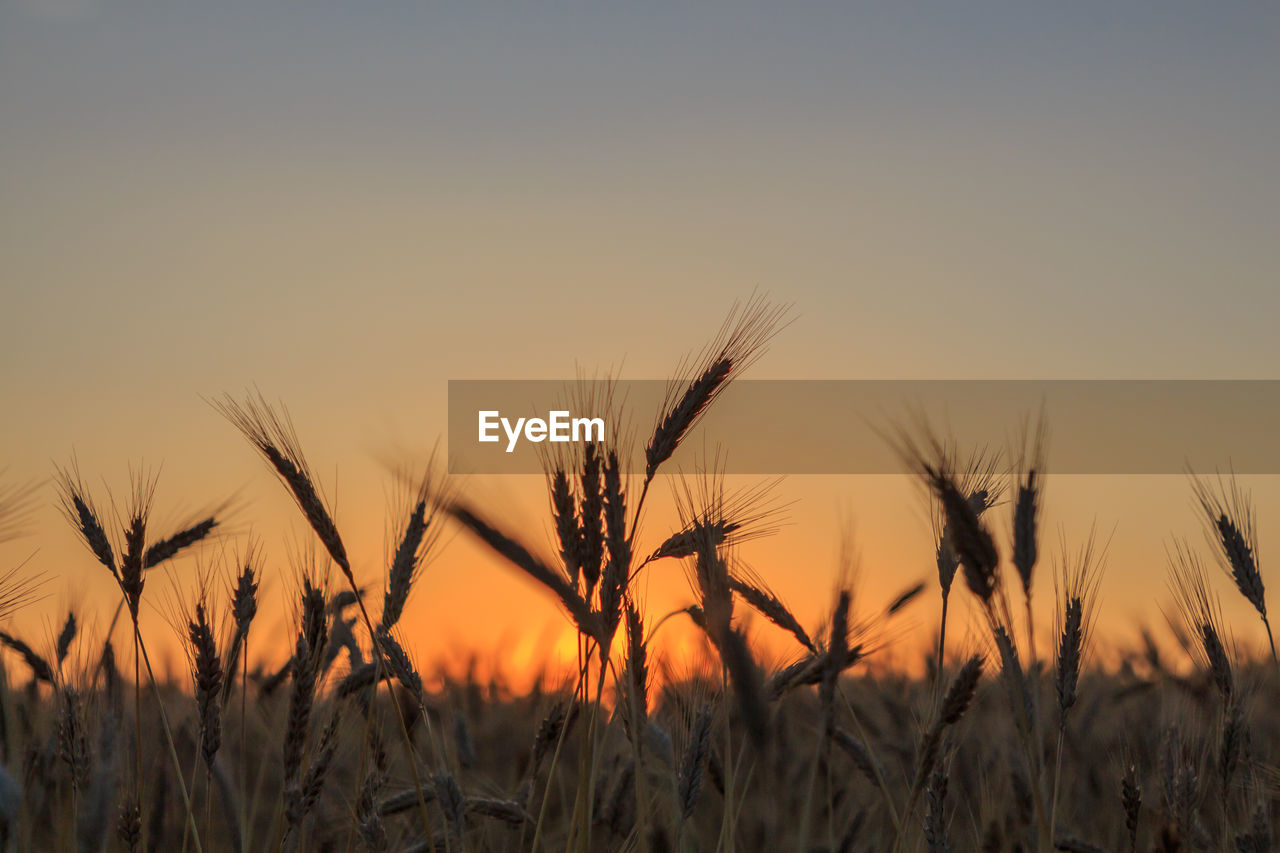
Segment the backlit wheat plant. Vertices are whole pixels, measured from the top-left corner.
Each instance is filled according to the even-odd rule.
[[[35,506],[33,485],[16,485],[0,481],[0,542],[5,542],[23,535]],[[37,599],[42,579],[27,574],[23,563],[0,572],[0,624]],[[36,679],[52,684],[56,678],[54,668],[27,644],[7,631],[0,631],[0,644],[14,651],[22,658]],[[59,635],[57,663],[59,672],[75,631],[74,613],[68,613],[67,622]],[[0,679],[0,721],[6,734],[9,730],[10,704],[7,677]],[[0,783],[8,779],[7,771],[0,764]]]
[[[290,666],[290,686],[282,751],[283,789],[280,809],[285,822],[281,847],[296,845],[302,822],[310,812],[320,793],[337,745],[337,710],[333,712],[317,743],[314,717],[321,698],[319,690],[323,674],[323,663],[329,637],[329,597],[325,576],[315,565],[314,555],[309,555],[297,568],[300,582],[294,621],[299,625]]]
[[[84,693],[77,688],[74,673],[65,672],[63,666],[77,632],[77,623],[73,612],[69,612],[63,627],[54,641],[54,662],[11,633],[0,631],[0,643],[18,655],[30,671],[33,679],[32,686],[42,682],[52,687],[51,701],[54,720],[54,744],[57,757],[66,768],[70,782],[70,796],[67,803],[71,826],[79,825],[80,801],[87,793],[91,764],[86,727]],[[10,727],[6,696],[4,731],[7,738]]]
[[[673,380],[669,383],[659,415],[645,450],[645,472],[640,497],[634,511],[637,524],[649,487],[662,464],[669,460],[686,436],[735,377],[739,376],[763,354],[768,343],[785,324],[791,306],[784,304],[772,304],[762,295],[756,295],[743,304],[735,304],[715,337],[704,349],[678,366]]]
[[[397,625],[423,569],[439,546],[443,530],[442,507],[448,503],[451,494],[444,480],[435,469],[434,455],[423,471],[416,473],[406,468],[397,472],[400,489],[408,496],[397,499],[406,506],[398,506],[393,513],[396,525],[390,539],[395,543],[384,584],[383,603],[379,624],[380,631],[390,631]]]
[[[1067,727],[1068,713],[1077,702],[1080,678],[1090,647],[1099,585],[1105,566],[1109,541],[1098,545],[1092,528],[1083,545],[1075,551],[1070,550],[1064,533],[1061,540],[1059,557],[1054,578],[1057,603],[1055,635],[1057,639],[1054,688],[1057,700],[1058,718],[1057,744],[1051,796],[1050,829],[1055,830],[1064,741]]]
[[[694,597],[699,602],[665,616],[657,625],[680,613],[688,613],[711,642],[712,647],[722,652],[722,696],[728,697],[730,665],[736,667],[734,680],[740,709],[756,744],[767,733],[765,724],[767,692],[742,632],[716,619],[708,620],[705,613],[721,611],[726,593],[731,619],[733,599],[741,600],[778,627],[790,634],[807,652],[806,664],[814,674],[829,661],[786,605],[748,565],[736,557],[736,545],[772,533],[781,509],[773,500],[772,492],[778,481],[773,479],[728,492],[725,487],[719,458],[696,466],[707,473],[677,480],[675,501],[681,526],[635,569],[635,573],[657,560],[684,560]],[[684,815],[691,806],[688,797],[696,797],[693,772],[691,768],[677,779],[680,805],[673,833],[678,842],[685,835]],[[722,838],[732,833],[733,813],[731,807],[724,812]],[[736,762],[732,762],[724,779],[727,791],[732,793]],[[710,717],[705,735],[699,722],[693,733],[695,745],[709,735]],[[725,576],[705,570],[708,565],[727,568]],[[859,658],[856,649],[847,656],[849,667]],[[722,643],[729,642],[728,657],[723,657]],[[779,686],[779,695],[795,685]]]
[[[577,693],[592,705],[579,766],[580,784],[575,804],[570,846],[590,849],[594,803],[590,794],[596,770],[597,721],[614,638],[620,626],[634,571],[633,549],[647,493],[660,469],[729,384],[759,357],[789,309],[757,297],[735,306],[711,343],[677,370],[677,378],[671,382],[644,452],[644,473],[636,499],[625,470],[629,460],[629,440],[612,400],[612,381],[580,383],[580,413],[604,418],[613,430],[606,441],[586,443],[580,449],[545,458],[553,525],[559,550],[557,565],[551,565],[465,503],[455,501],[450,510],[456,521],[515,567],[548,589],[568,612],[578,630],[581,656]],[[727,661],[734,660],[732,676],[746,684],[761,681],[739,636],[715,627],[713,640]],[[698,530],[695,549],[714,550],[713,537],[721,542],[728,531]],[[599,657],[599,672],[594,691],[589,690],[592,649]],[[717,606],[729,593],[726,571],[722,591],[716,591]],[[537,848],[543,823],[540,816],[533,843]],[[722,625],[720,611],[712,614],[716,626]]]
[[[964,715],[972,702],[981,678],[984,660],[981,655],[973,655],[961,666],[946,692],[934,720],[922,736],[911,781],[911,785],[898,829],[895,850],[905,843],[907,830],[912,824],[913,815],[920,796],[928,786],[937,788],[938,783],[932,780],[939,771],[938,763],[948,731],[956,725]],[[942,833],[936,819],[931,820],[927,814],[924,827],[925,834],[936,837]]]
[[[954,442],[944,442],[932,430],[922,415],[915,418],[915,430],[923,437],[919,440],[906,428],[888,439],[912,473],[921,476],[928,488],[930,503],[930,517],[933,529],[935,559],[941,596],[941,611],[934,667],[935,697],[939,700],[945,665],[946,639],[951,592],[954,580],[963,563],[959,538],[967,535],[973,541],[975,524],[980,527],[982,518],[1000,499],[1003,487],[999,474],[1000,455],[978,447],[963,458]],[[962,498],[966,510],[953,521],[959,507],[953,506],[950,513],[937,488],[948,483],[951,490]]]
[[[1000,662],[1000,679],[1005,688],[1024,759],[1040,846],[1047,849],[1051,843],[1051,818],[1044,787],[1044,755],[1040,744],[1039,723],[1035,686],[1023,665],[1013,632],[1014,623],[1001,573],[1001,559],[994,537],[982,519],[983,511],[990,500],[972,500],[964,479],[957,471],[954,455],[921,416],[916,423],[920,438],[902,428],[892,442],[909,470],[919,478],[937,502],[944,520],[945,540],[950,542],[967,586],[977,601],[991,634],[993,657]]]
[[[375,673],[391,670],[383,643],[387,634],[378,630],[368,612],[341,536],[303,453],[293,425],[286,410],[276,411],[260,393],[238,401],[227,395],[212,404],[239,431],[262,456],[294,500],[323,547],[344,578],[367,630],[375,666],[374,687],[381,681]],[[431,821],[415,751],[400,704],[393,700],[390,704],[395,712],[405,751],[405,756],[412,775],[424,832],[431,838]],[[396,584],[406,594],[424,554],[420,544],[406,546],[406,565],[399,568]],[[434,535],[428,539],[424,521],[420,526],[411,522],[404,527],[406,537],[423,536],[425,542],[434,542]],[[311,676],[297,659],[294,666],[295,677],[300,673]],[[423,500],[435,497],[426,495],[424,484]]]
[[[616,683],[618,688],[615,700],[632,752],[632,759],[637,769],[633,782],[639,832],[643,835],[642,846],[647,848],[650,843],[648,776],[645,767],[647,737],[651,725],[649,711],[650,666],[648,643],[643,614],[633,598],[628,594],[623,604],[627,654],[625,666]]]
[[[810,816],[809,805],[812,801],[819,768],[833,745],[847,753],[859,770],[880,792],[896,832],[902,826],[884,766],[876,754],[872,742],[844,692],[841,679],[875,649],[879,641],[874,636],[876,626],[853,617],[853,592],[858,561],[851,529],[846,527],[842,532],[838,573],[832,610],[824,628],[816,632],[816,640],[811,640],[790,611],[739,561],[735,560],[729,582],[735,593],[776,625],[791,633],[806,651],[800,658],[773,673],[765,684],[765,697],[775,702],[792,691],[817,685],[821,724],[810,768],[800,835],[807,837]],[[827,811],[834,809],[835,792],[829,772],[826,779]],[[840,727],[836,719],[841,708],[850,719],[857,735]]]
[[[225,709],[236,680],[237,668],[240,674],[240,702],[239,714],[240,750],[239,761],[241,848],[247,847],[248,841],[247,797],[248,735],[248,670],[250,629],[258,611],[258,591],[262,576],[261,549],[251,539],[243,550],[234,557],[235,577],[230,583],[231,620],[232,632],[222,667],[223,672],[222,689],[218,700]]]
[[[664,559],[683,559],[693,556],[698,536],[709,532],[717,546],[732,549],[747,542],[774,535],[779,529],[787,506],[779,504],[773,497],[783,478],[771,478],[730,489],[723,482],[723,477],[716,473],[724,467],[724,460],[717,456],[697,466],[708,473],[702,475],[705,487],[715,485],[718,520],[709,529],[705,523],[696,529],[693,522],[671,534],[651,554],[638,564],[633,573],[645,568],[650,563]],[[789,614],[782,616],[778,608],[780,602],[766,603],[767,599],[776,598],[757,582],[758,589],[751,589],[753,582],[744,578],[731,578],[731,583],[748,604],[797,638],[802,645],[812,651],[813,643],[797,624],[783,624],[777,620],[779,616],[790,623],[795,620]],[[686,506],[690,505],[686,478],[681,478],[676,485],[676,501],[684,497]],[[698,514],[690,509],[685,515],[693,517]]]
[[[793,637],[806,652],[815,672],[843,671],[857,661],[860,651],[847,648],[847,619],[833,630],[834,646],[821,650],[779,596],[770,590],[764,580],[738,556],[736,544],[772,531],[759,523],[774,517],[769,494],[770,483],[735,492],[726,490],[720,457],[714,457],[699,466],[705,473],[679,479],[674,494],[681,530],[667,539],[657,553],[683,556],[698,615],[696,622],[720,655],[727,674],[737,691],[739,710],[757,747],[761,747],[767,736],[766,696],[760,670],[751,655],[744,631],[735,622],[735,602],[740,600]],[[815,674],[815,685],[823,677]]]
[[[185,641],[185,648],[192,676],[192,690],[196,708],[196,720],[198,731],[198,753],[204,768],[206,799],[204,836],[210,838],[210,815],[213,797],[214,762],[222,745],[222,715],[224,682],[227,677],[216,638],[218,632],[213,620],[213,607],[209,598],[209,574],[201,571],[197,578],[197,590],[194,602],[177,615],[174,626]]]
[[[34,484],[13,484],[0,480],[0,543],[15,539],[25,534],[32,514],[36,506],[35,496],[38,487]],[[35,599],[41,583],[41,578],[28,575],[23,564],[0,571],[0,622],[7,621],[12,615]],[[0,468],[0,479],[6,472]]]
[[[722,678],[722,695],[728,698],[730,686],[751,741],[756,750],[763,747],[768,736],[768,718],[762,673],[753,657],[744,631],[733,622],[734,608],[733,584],[729,566],[732,555],[722,549],[720,532],[725,527],[720,480],[715,476],[699,501],[685,484],[684,498],[679,501],[682,528],[693,531],[693,553],[686,562],[692,588],[697,599],[695,622],[700,626],[720,657]],[[725,800],[721,836],[732,850],[736,821],[734,812],[737,779],[737,768],[730,726],[725,726],[724,754],[729,763],[725,777]],[[723,717],[730,719],[730,708],[726,705]]]
[[[569,613],[577,629],[580,643],[580,667],[576,694],[591,706],[579,760],[579,779],[594,780],[599,733],[598,719],[614,638],[622,622],[632,568],[631,539],[627,525],[627,478],[622,469],[625,455],[615,442],[585,444],[580,452],[555,461],[556,467],[550,473],[553,519],[561,552],[559,565],[551,566],[514,538],[501,531],[461,502],[455,502],[449,510],[460,524],[506,560],[551,591]],[[571,831],[573,844],[589,850],[595,802],[588,794],[592,785],[579,785]],[[589,687],[593,659],[598,659],[598,675],[593,690]],[[569,488],[569,470],[578,469],[574,490]],[[541,818],[533,836],[535,848],[540,840]],[[607,410],[603,415],[617,427],[617,417]],[[545,796],[539,813],[545,814]]]
[[[143,768],[142,764],[141,673],[139,659],[145,665],[168,749],[179,783],[179,788],[195,850],[201,852],[200,837],[164,706],[157,688],[149,655],[139,627],[138,617],[147,571],[170,559],[209,536],[220,522],[211,515],[163,538],[150,540],[148,527],[157,479],[145,472],[134,473],[129,501],[117,519],[122,529],[118,543],[113,546],[96,507],[80,476],[75,459],[65,468],[58,468],[56,477],[65,515],[96,559],[116,580],[132,621],[135,652],[134,692],[135,696],[135,800],[124,807],[126,812],[137,809],[141,816]]]
[[[1138,846],[1138,833],[1143,803],[1143,793],[1135,761],[1126,751],[1124,763],[1124,771],[1121,782],[1120,788],[1125,830],[1130,853],[1136,853]]]
[[[675,774],[676,790],[676,846],[679,847],[689,821],[702,794],[703,780],[711,748],[712,725],[714,717],[714,710],[710,703],[703,703],[686,715],[686,742]]]
[[[1231,808],[1230,796],[1232,783],[1239,765],[1246,736],[1241,686],[1236,672],[1234,642],[1225,630],[1218,596],[1211,591],[1206,573],[1199,558],[1184,541],[1176,540],[1167,550],[1170,572],[1169,586],[1175,601],[1177,619],[1190,642],[1188,650],[1214,686],[1219,697],[1218,756],[1217,766],[1221,795],[1220,803],[1224,845],[1227,839]]]
[[[10,541],[26,533],[37,505],[36,496],[40,484],[34,482],[16,483],[6,479],[7,469],[0,468],[0,542]]]
[[[1224,634],[1224,626],[1218,596],[1211,589],[1201,560],[1185,541],[1175,540],[1167,550],[1170,573],[1169,587],[1176,604],[1176,617],[1190,642],[1188,651],[1210,678],[1224,702],[1229,701],[1235,690],[1234,668],[1228,648],[1230,641]]]
[[[934,538],[934,547],[942,604],[934,666],[935,692],[938,697],[945,664],[945,650],[950,594],[956,574],[962,569],[966,583],[981,603],[988,618],[1003,618],[1008,625],[1007,603],[1002,614],[997,614],[993,607],[1004,602],[1003,593],[996,595],[999,586],[998,559],[994,539],[982,521],[986,512],[1000,500],[1003,486],[999,477],[1000,455],[983,448],[974,449],[963,460],[954,442],[945,442],[932,429],[923,415],[915,416],[914,429],[902,428],[888,439],[909,470],[923,482],[929,495]]]
[[[385,653],[373,661],[375,683],[382,680],[384,674],[394,677],[412,696],[439,764],[443,754],[436,743],[426,705],[420,676],[396,637],[397,626],[423,569],[440,546],[444,509],[451,499],[452,492],[435,466],[435,453],[420,472],[405,466],[396,471],[396,496],[392,508],[389,541],[393,544],[383,588],[383,604],[376,632],[379,646]],[[367,760],[367,747],[373,743],[369,716],[366,720],[366,735],[362,748],[361,777]]]
[[[1280,662],[1268,617],[1264,585],[1259,565],[1256,513],[1250,494],[1241,488],[1233,474],[1225,483],[1220,475],[1213,481],[1191,475],[1193,492],[1206,528],[1206,534],[1222,567],[1241,594],[1259,614],[1267,634],[1273,661],[1280,672]]]
[[[1020,446],[1017,453],[1012,494],[1012,537],[1011,560],[1021,582],[1024,595],[1027,640],[1032,666],[1036,667],[1037,653],[1032,602],[1034,570],[1039,558],[1039,525],[1042,510],[1047,448],[1047,423],[1042,409],[1033,428],[1030,420],[1024,421]]]

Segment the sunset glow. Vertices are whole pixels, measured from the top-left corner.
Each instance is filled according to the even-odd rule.
[[[0,850],[553,851],[1275,849],[1279,662],[1271,628],[1280,587],[1280,286],[1280,8],[1268,4],[1118,3],[600,4],[157,4],[126,0],[0,0]]]

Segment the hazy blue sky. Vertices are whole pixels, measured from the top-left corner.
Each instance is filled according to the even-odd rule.
[[[277,313],[290,311],[333,351],[365,342],[381,325],[393,341],[446,313],[468,318],[433,332],[454,352],[486,327],[514,337],[509,349],[475,363],[472,354],[439,372],[510,373],[510,351],[537,349],[529,369],[559,372],[568,358],[615,358],[621,331],[632,359],[665,358],[639,338],[678,299],[691,328],[754,285],[797,302],[807,327],[793,366],[801,374],[1267,373],[1277,251],[1275,153],[1280,142],[1280,11],[1267,5],[1082,4],[1029,8],[1024,4],[704,5],[701,11],[589,4],[513,9],[422,3],[346,9],[254,4],[7,3],[0,22],[4,276],[17,297],[2,343],[6,357],[38,354],[45,369],[69,368],[45,350],[55,334],[66,359],[111,350],[140,358],[160,343],[182,347],[182,367],[208,370],[231,323],[262,335],[231,364],[256,372],[275,355]],[[963,362],[939,361],[945,339],[984,337]],[[547,342],[540,311],[579,334]],[[407,352],[384,339],[371,363]],[[609,323],[587,331],[601,306],[615,308]]]
[[[739,4],[412,4],[115,3],[109,0],[0,0],[0,398],[7,409],[0,432],[14,476],[43,476],[75,447],[84,466],[118,484],[130,459],[163,460],[175,503],[251,483],[267,502],[278,498],[247,451],[199,398],[256,384],[292,406],[320,470],[341,472],[345,494],[379,494],[370,456],[394,441],[427,446],[441,429],[447,377],[568,376],[582,366],[625,365],[629,377],[661,377],[710,334],[732,300],[758,288],[796,305],[797,319],[753,374],[760,377],[1275,377],[1280,257],[1280,9],[1270,4]],[[54,573],[78,554],[52,514],[41,529],[42,554]],[[381,522],[374,511],[351,517],[368,542],[380,542]]]

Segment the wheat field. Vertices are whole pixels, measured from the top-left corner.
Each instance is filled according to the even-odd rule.
[[[1275,651],[1257,660],[1237,650],[1214,591],[1225,583],[1250,604],[1271,639],[1253,505],[1232,479],[1192,477],[1186,488],[1201,510],[1208,547],[1174,540],[1167,551],[1177,607],[1169,620],[1191,666],[1152,641],[1105,670],[1093,662],[1092,634],[1107,543],[1094,533],[1047,556],[1041,521],[1049,425],[1031,418],[1006,456],[963,451],[919,421],[888,436],[934,507],[937,575],[868,617],[852,584],[841,584],[824,614],[794,614],[758,573],[743,569],[735,549],[768,525],[759,492],[727,491],[715,468],[674,481],[679,518],[642,527],[646,497],[667,476],[664,466],[725,388],[754,362],[786,321],[788,308],[757,297],[735,308],[711,343],[681,366],[651,427],[641,426],[643,465],[629,474],[626,447],[590,442],[545,457],[553,556],[537,553],[542,531],[509,529],[433,468],[404,475],[406,501],[380,591],[358,585],[344,541],[286,411],[257,395],[216,399],[214,406],[291,495],[314,537],[309,561],[295,572],[288,643],[255,632],[264,561],[252,540],[233,544],[173,616],[186,644],[189,679],[158,679],[138,617],[154,569],[209,544],[226,526],[220,510],[175,531],[152,524],[155,476],[138,472],[131,495],[109,511],[73,460],[53,475],[69,530],[83,541],[84,570],[111,573],[120,591],[105,643],[80,635],[76,612],[48,614],[62,628],[48,645],[10,631],[10,617],[36,603],[37,585],[18,567],[1,578],[0,837],[6,850],[377,851],[605,850],[992,851],[1271,851],[1280,741],[1280,668]],[[530,689],[421,671],[401,642],[400,627],[428,562],[453,530],[475,539],[557,601],[578,636],[577,673],[544,676]],[[897,614],[925,595],[940,597],[942,616],[921,672],[868,670]],[[665,619],[687,620],[703,633],[714,658],[693,677],[673,677],[652,660],[650,640]],[[661,561],[682,564],[690,579],[690,603],[673,614],[650,613],[636,578]],[[767,665],[752,642],[748,613],[789,634],[793,654],[784,665]],[[0,537],[18,536],[35,493],[12,485],[0,492]],[[1054,643],[1037,648],[1030,599],[1033,587],[1055,590]],[[977,642],[947,631],[958,607],[977,614],[984,632]],[[257,647],[280,647],[277,666],[248,663]],[[993,533],[996,513],[1008,513],[1009,541]],[[583,405],[608,410],[607,394]]]

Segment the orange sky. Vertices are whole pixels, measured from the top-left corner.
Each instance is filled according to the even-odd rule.
[[[829,607],[839,567],[842,529],[851,529],[857,555],[855,611],[874,622],[886,646],[873,658],[879,665],[915,667],[933,639],[939,610],[929,528],[919,487],[906,477],[790,477],[775,491],[778,505],[787,504],[783,525],[774,536],[744,544],[739,553],[812,630],[818,630]],[[1053,619],[1053,572],[1061,530],[1075,548],[1095,522],[1101,537],[1112,536],[1099,607],[1099,648],[1137,644],[1140,624],[1167,638],[1160,608],[1171,605],[1164,583],[1163,546],[1173,532],[1201,541],[1183,477],[1112,477],[1060,476],[1049,480],[1041,565],[1035,590],[1040,649],[1049,648]],[[458,672],[474,654],[481,674],[497,669],[520,685],[538,670],[573,660],[573,631],[546,591],[494,559],[464,533],[450,534],[417,584],[402,624],[408,644],[425,668],[442,661]],[[176,638],[166,621],[176,601],[189,600],[198,571],[218,565],[222,548],[234,552],[251,532],[264,548],[266,564],[256,649],[273,662],[283,658],[290,627],[287,595],[296,584],[290,562],[311,538],[283,490],[234,435],[229,435],[223,488],[211,492],[222,497],[243,484],[227,533],[215,544],[148,577],[144,629],[158,646]],[[87,554],[63,519],[50,507],[37,514],[31,536],[3,545],[3,557],[11,564],[33,551],[28,567],[46,573],[45,598],[15,620],[19,630],[40,648],[49,644],[68,603],[76,607],[89,635],[99,641],[118,595],[110,578]],[[373,459],[339,467],[338,518],[359,578],[376,584],[384,566],[384,489],[390,481]],[[461,485],[467,496],[529,542],[549,553],[550,533],[540,477],[470,477]],[[647,568],[639,584],[650,620],[694,601],[682,566],[667,560]],[[667,622],[657,643],[675,673],[696,667],[701,640],[684,619]],[[1222,576],[1214,574],[1230,624],[1244,648],[1261,648],[1256,618]],[[984,633],[961,582],[956,584],[951,635],[955,649],[982,647]],[[674,523],[665,482],[659,482],[637,548],[647,553]],[[176,519],[176,506],[194,507],[188,489],[175,496],[186,466],[165,465],[158,494],[158,518]],[[753,634],[765,659],[780,661],[796,652],[793,641],[758,618],[752,618]],[[927,594],[890,622],[881,619],[882,609],[897,593],[919,579],[928,582]],[[1252,478],[1262,518],[1273,517],[1280,499],[1269,478]],[[995,509],[994,530],[1007,542],[1007,506]],[[114,492],[122,491],[126,478],[122,472],[112,478]],[[317,472],[331,468],[320,455],[312,455]],[[1264,524],[1262,562],[1266,578],[1266,528]],[[81,469],[92,471],[82,453]]]

